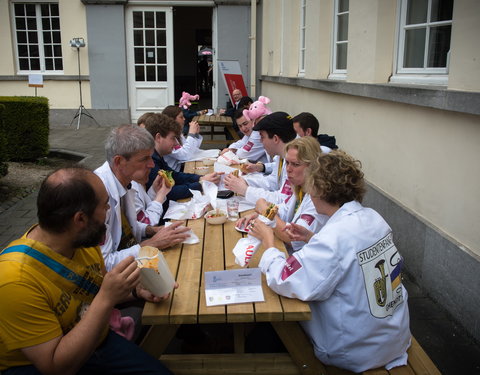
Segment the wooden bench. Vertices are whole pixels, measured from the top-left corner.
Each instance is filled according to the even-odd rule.
[[[323,366],[318,360],[315,370],[304,364],[300,369],[288,353],[255,354],[246,352],[242,355],[231,353],[233,354],[194,354],[182,356],[182,361],[178,361],[176,355],[161,355],[161,361],[176,375],[237,374],[240,366],[245,374],[282,375],[316,374],[321,375],[353,375],[354,373],[349,371],[330,366]],[[388,370],[381,368],[364,371],[361,375],[442,375],[416,340],[412,337],[412,344],[408,351],[408,364]],[[301,345],[297,345],[299,350],[304,350]]]

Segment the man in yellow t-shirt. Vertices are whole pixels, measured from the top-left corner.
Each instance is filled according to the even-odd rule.
[[[37,200],[39,224],[30,229],[23,237],[13,242],[0,253],[0,344],[0,371],[5,375],[12,373],[32,374],[45,373],[91,373],[99,371],[115,373],[129,369],[133,373],[171,374],[160,362],[144,352],[134,344],[110,330],[108,325],[111,312],[115,305],[133,298],[132,291],[149,301],[158,302],[167,296],[157,297],[139,286],[139,273],[134,257],[128,257],[107,273],[98,244],[104,239],[106,227],[104,223],[108,205],[108,195],[102,182],[93,172],[83,168],[64,168],[53,173],[42,183]]]

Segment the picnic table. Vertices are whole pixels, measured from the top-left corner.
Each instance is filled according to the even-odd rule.
[[[226,127],[229,132],[233,138],[233,141],[236,141],[240,139],[237,133],[233,127],[232,118],[228,116],[216,115],[202,115],[200,116],[195,116],[191,121],[197,121],[200,126],[205,126],[210,127],[209,133],[212,139],[208,140],[203,140],[203,143],[208,144],[221,144],[230,143],[230,141],[224,139],[222,140],[218,140],[214,139],[214,135],[222,135],[226,134],[222,131],[215,131],[215,127]]]
[[[265,276],[262,274],[262,285],[265,302],[247,303],[206,307],[204,276],[205,271],[216,271],[240,268],[235,262],[232,250],[236,243],[244,234],[235,230],[233,221],[228,221],[222,225],[211,225],[203,219],[187,220],[186,224],[201,239],[197,245],[178,245],[164,252],[165,257],[171,270],[179,284],[179,288],[173,291],[169,300],[159,304],[146,303],[142,318],[143,324],[151,326],[141,345],[147,352],[160,359],[176,374],[215,374],[261,372],[263,374],[317,374],[323,371],[323,366],[315,357],[310,343],[297,321],[310,320],[311,314],[308,304],[298,300],[279,296],[267,286]],[[197,324],[232,323],[234,335],[234,352],[229,354],[163,354],[181,324]],[[245,353],[245,326],[257,322],[269,322],[277,333],[289,353]],[[193,173],[196,167],[203,164],[200,162],[190,162],[185,164],[185,172]],[[249,267],[258,267],[259,256],[253,256]],[[284,249],[283,243],[277,239],[276,247]]]

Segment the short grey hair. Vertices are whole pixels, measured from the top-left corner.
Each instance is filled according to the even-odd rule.
[[[151,134],[145,129],[135,125],[121,125],[111,131],[105,143],[105,150],[107,162],[112,165],[114,157],[118,155],[125,157],[127,160],[136,153],[142,150],[150,149],[154,149],[154,140]]]

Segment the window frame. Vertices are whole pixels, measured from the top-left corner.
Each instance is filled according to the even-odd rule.
[[[305,75],[306,43],[306,21],[307,13],[306,15],[307,9],[307,0],[300,0],[300,16],[299,39],[299,61],[298,76],[302,77]]]
[[[425,67],[428,56],[429,39],[431,26],[453,26],[453,19],[448,21],[440,21],[430,22],[431,16],[431,12],[432,0],[428,0],[427,14],[427,18],[426,22],[410,25],[406,25],[407,9],[409,0],[398,0],[398,11],[399,17],[397,21],[397,45],[395,49],[394,63],[395,61],[394,73],[390,79],[391,83],[414,83],[423,84],[446,85],[448,82],[450,51],[448,52],[446,62],[446,67],[439,68]],[[405,44],[406,31],[419,28],[425,28],[426,30],[424,49],[424,68],[407,68],[403,67],[404,62]]]
[[[52,56],[52,58],[62,58],[62,70],[46,70],[46,58],[51,58],[45,56],[45,45],[43,33],[43,26],[42,21],[41,6],[47,4],[56,4],[59,9],[59,23],[60,21],[60,6],[58,1],[24,0],[12,0],[10,9],[12,36],[13,36],[14,52],[17,75],[41,74],[44,75],[64,75],[64,53],[63,49],[61,27],[57,30],[52,29],[48,31],[58,31],[60,35],[60,43],[50,43],[52,46],[59,45],[61,50],[61,56],[59,57]],[[26,70],[20,68],[19,43],[17,37],[17,31],[15,7],[18,4],[30,4],[35,5],[35,15],[37,26],[36,32],[38,43],[37,41],[40,64],[40,70]],[[27,46],[34,45],[28,43],[28,40],[26,44]],[[48,18],[51,19],[51,14]]]
[[[339,17],[346,14],[349,19],[350,6],[348,6],[348,11],[340,12],[339,11],[340,0],[335,0],[333,10],[333,20],[332,47],[331,72],[328,77],[330,79],[346,79],[347,72],[348,66],[348,30],[347,33],[347,39],[343,41],[338,42],[338,21]],[[337,46],[340,44],[345,44],[347,47],[347,68],[343,69],[336,69],[338,59],[337,58]]]

